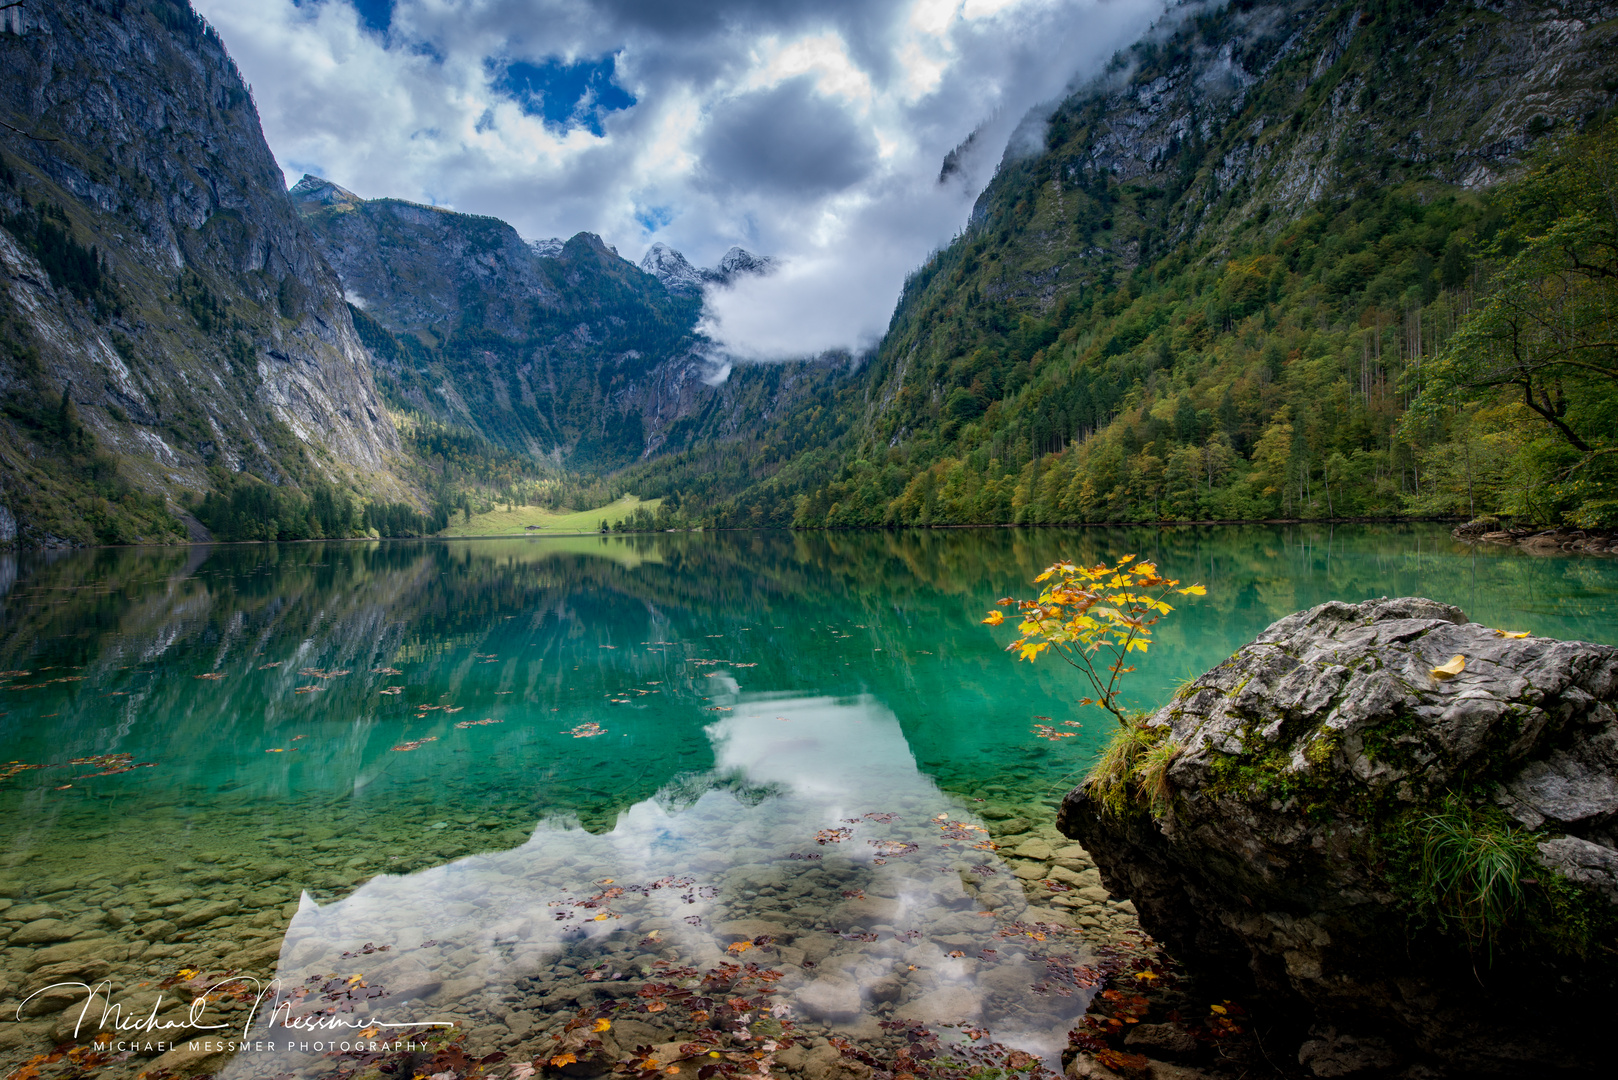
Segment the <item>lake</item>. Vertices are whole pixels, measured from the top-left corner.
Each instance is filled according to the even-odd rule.
[[[1001,649],[1014,634],[978,622],[999,596],[1032,594],[1031,578],[1059,557],[1092,563],[1138,552],[1171,576],[1209,588],[1164,621],[1126,696],[1131,706],[1150,708],[1285,614],[1327,600],[1425,594],[1500,628],[1618,645],[1618,561],[1466,547],[1437,525],[1380,526],[716,534],[95,550],[0,563],[0,941],[0,1066],[8,1071],[59,1040],[90,1046],[104,1015],[101,1001],[76,1025],[91,987],[123,1018],[158,1016],[172,1026],[147,1032],[126,1023],[101,1050],[39,1065],[46,1077],[99,1052],[104,1076],[158,1066],[238,1077],[357,1074],[376,1062],[355,1046],[456,1035],[455,1054],[550,1057],[609,1024],[567,1069],[586,1076],[599,1056],[685,1042],[733,1063],[767,1058],[788,1071],[836,1057],[827,1035],[877,1047],[905,1021],[1055,1059],[1106,963],[1138,947],[1131,907],[1106,898],[1085,855],[1054,832],[1054,808],[1108,735],[1108,716],[1075,707],[1085,688],[1059,661],[1016,662]],[[238,981],[190,1013],[191,999],[236,972],[281,984],[266,997]],[[328,1018],[324,1032],[286,1028],[290,1015]],[[1039,739],[1041,722],[1076,737]]]

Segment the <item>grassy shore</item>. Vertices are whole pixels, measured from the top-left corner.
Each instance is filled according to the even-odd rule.
[[[578,534],[599,532],[603,520],[611,527],[640,507],[656,512],[661,499],[643,501],[632,495],[626,495],[614,503],[588,511],[560,512],[533,506],[519,506],[513,509],[496,509],[487,513],[473,515],[469,521],[455,520],[438,535],[444,537],[469,537],[548,534]]]

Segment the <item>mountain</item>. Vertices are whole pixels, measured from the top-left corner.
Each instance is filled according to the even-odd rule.
[[[1545,186],[1604,144],[1617,88],[1615,5],[1292,2],[1184,6],[1048,113],[1029,117],[1034,153],[1014,142],[960,237],[911,276],[878,353],[846,398],[835,452],[786,461],[769,479],[734,494],[714,492],[717,519],[747,503],[755,519],[813,525],[1195,520],[1500,511],[1540,521],[1573,520],[1616,481],[1570,457],[1551,423],[1521,407],[1522,390],[1456,392],[1441,402],[1429,388],[1441,355],[1533,232],[1577,208]],[[1549,380],[1534,409],[1554,418],[1582,407],[1599,432],[1609,390]]]
[[[690,295],[699,295],[704,287],[711,285],[728,286],[741,276],[768,274],[775,269],[775,261],[769,257],[754,254],[734,245],[722,256],[717,268],[694,268],[682,254],[659,242],[650,247],[640,263],[640,270],[657,278],[669,292]]]
[[[716,270],[698,270],[665,245],[654,245],[638,269],[593,234],[579,233],[567,241],[525,241],[505,221],[387,198],[364,200],[318,177],[304,176],[290,194],[337,275],[376,360],[379,385],[397,408],[435,422],[473,431],[504,449],[576,469],[605,471],[711,439],[734,440],[757,421],[843,372],[835,363],[803,363],[775,372],[729,366],[698,331],[702,287],[769,270],[771,261],[733,247]]]
[[[22,541],[38,544],[153,541],[183,536],[181,504],[211,486],[210,468],[256,475],[290,490],[317,484],[391,498],[407,491],[392,469],[400,449],[338,282],[286,195],[247,88],[218,37],[188,6],[178,0],[64,0],[12,8],[0,37],[0,133],[0,505],[0,528],[13,521]]]

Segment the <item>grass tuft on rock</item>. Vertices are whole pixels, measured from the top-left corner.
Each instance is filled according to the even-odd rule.
[[[1104,813],[1113,817],[1122,817],[1143,811],[1160,813],[1168,808],[1171,795],[1167,783],[1167,768],[1183,749],[1170,738],[1168,727],[1147,727],[1144,713],[1115,729],[1109,741],[1083,782]]]
[[[1497,816],[1473,808],[1453,795],[1434,811],[1418,817],[1413,824],[1414,837],[1419,846],[1418,905],[1433,915],[1442,929],[1461,935],[1474,947],[1483,947],[1491,953],[1496,943],[1526,905],[1524,885],[1539,867],[1533,833],[1512,827]]]

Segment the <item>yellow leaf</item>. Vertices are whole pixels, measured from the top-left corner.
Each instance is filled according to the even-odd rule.
[[[594,917],[593,921],[605,921],[608,917],[608,913],[603,912],[598,914]]]
[[[611,1021],[604,1018],[595,1021],[592,1030],[597,1033],[608,1031],[612,1026]]]
[[[1185,588],[1174,590],[1183,595],[1201,596],[1206,594],[1206,588],[1200,584],[1196,584]]]
[[[1433,678],[1442,680],[1451,678],[1463,672],[1465,668],[1465,659],[1463,655],[1457,654],[1446,663],[1431,670],[1431,674]]]
[[[980,621],[984,624],[994,626],[1000,625],[1005,621],[1003,612],[998,611],[991,611],[985,619]]]
[[[200,973],[198,969],[185,968],[180,970],[178,974],[181,979],[190,980]]]
[[[1525,638],[1530,636],[1530,632],[1518,632],[1496,631],[1501,637],[1516,639]]]
[[[576,1063],[577,1059],[575,1055],[571,1053],[567,1053],[554,1056],[550,1060],[550,1065],[554,1068],[561,1068],[570,1064]]]

